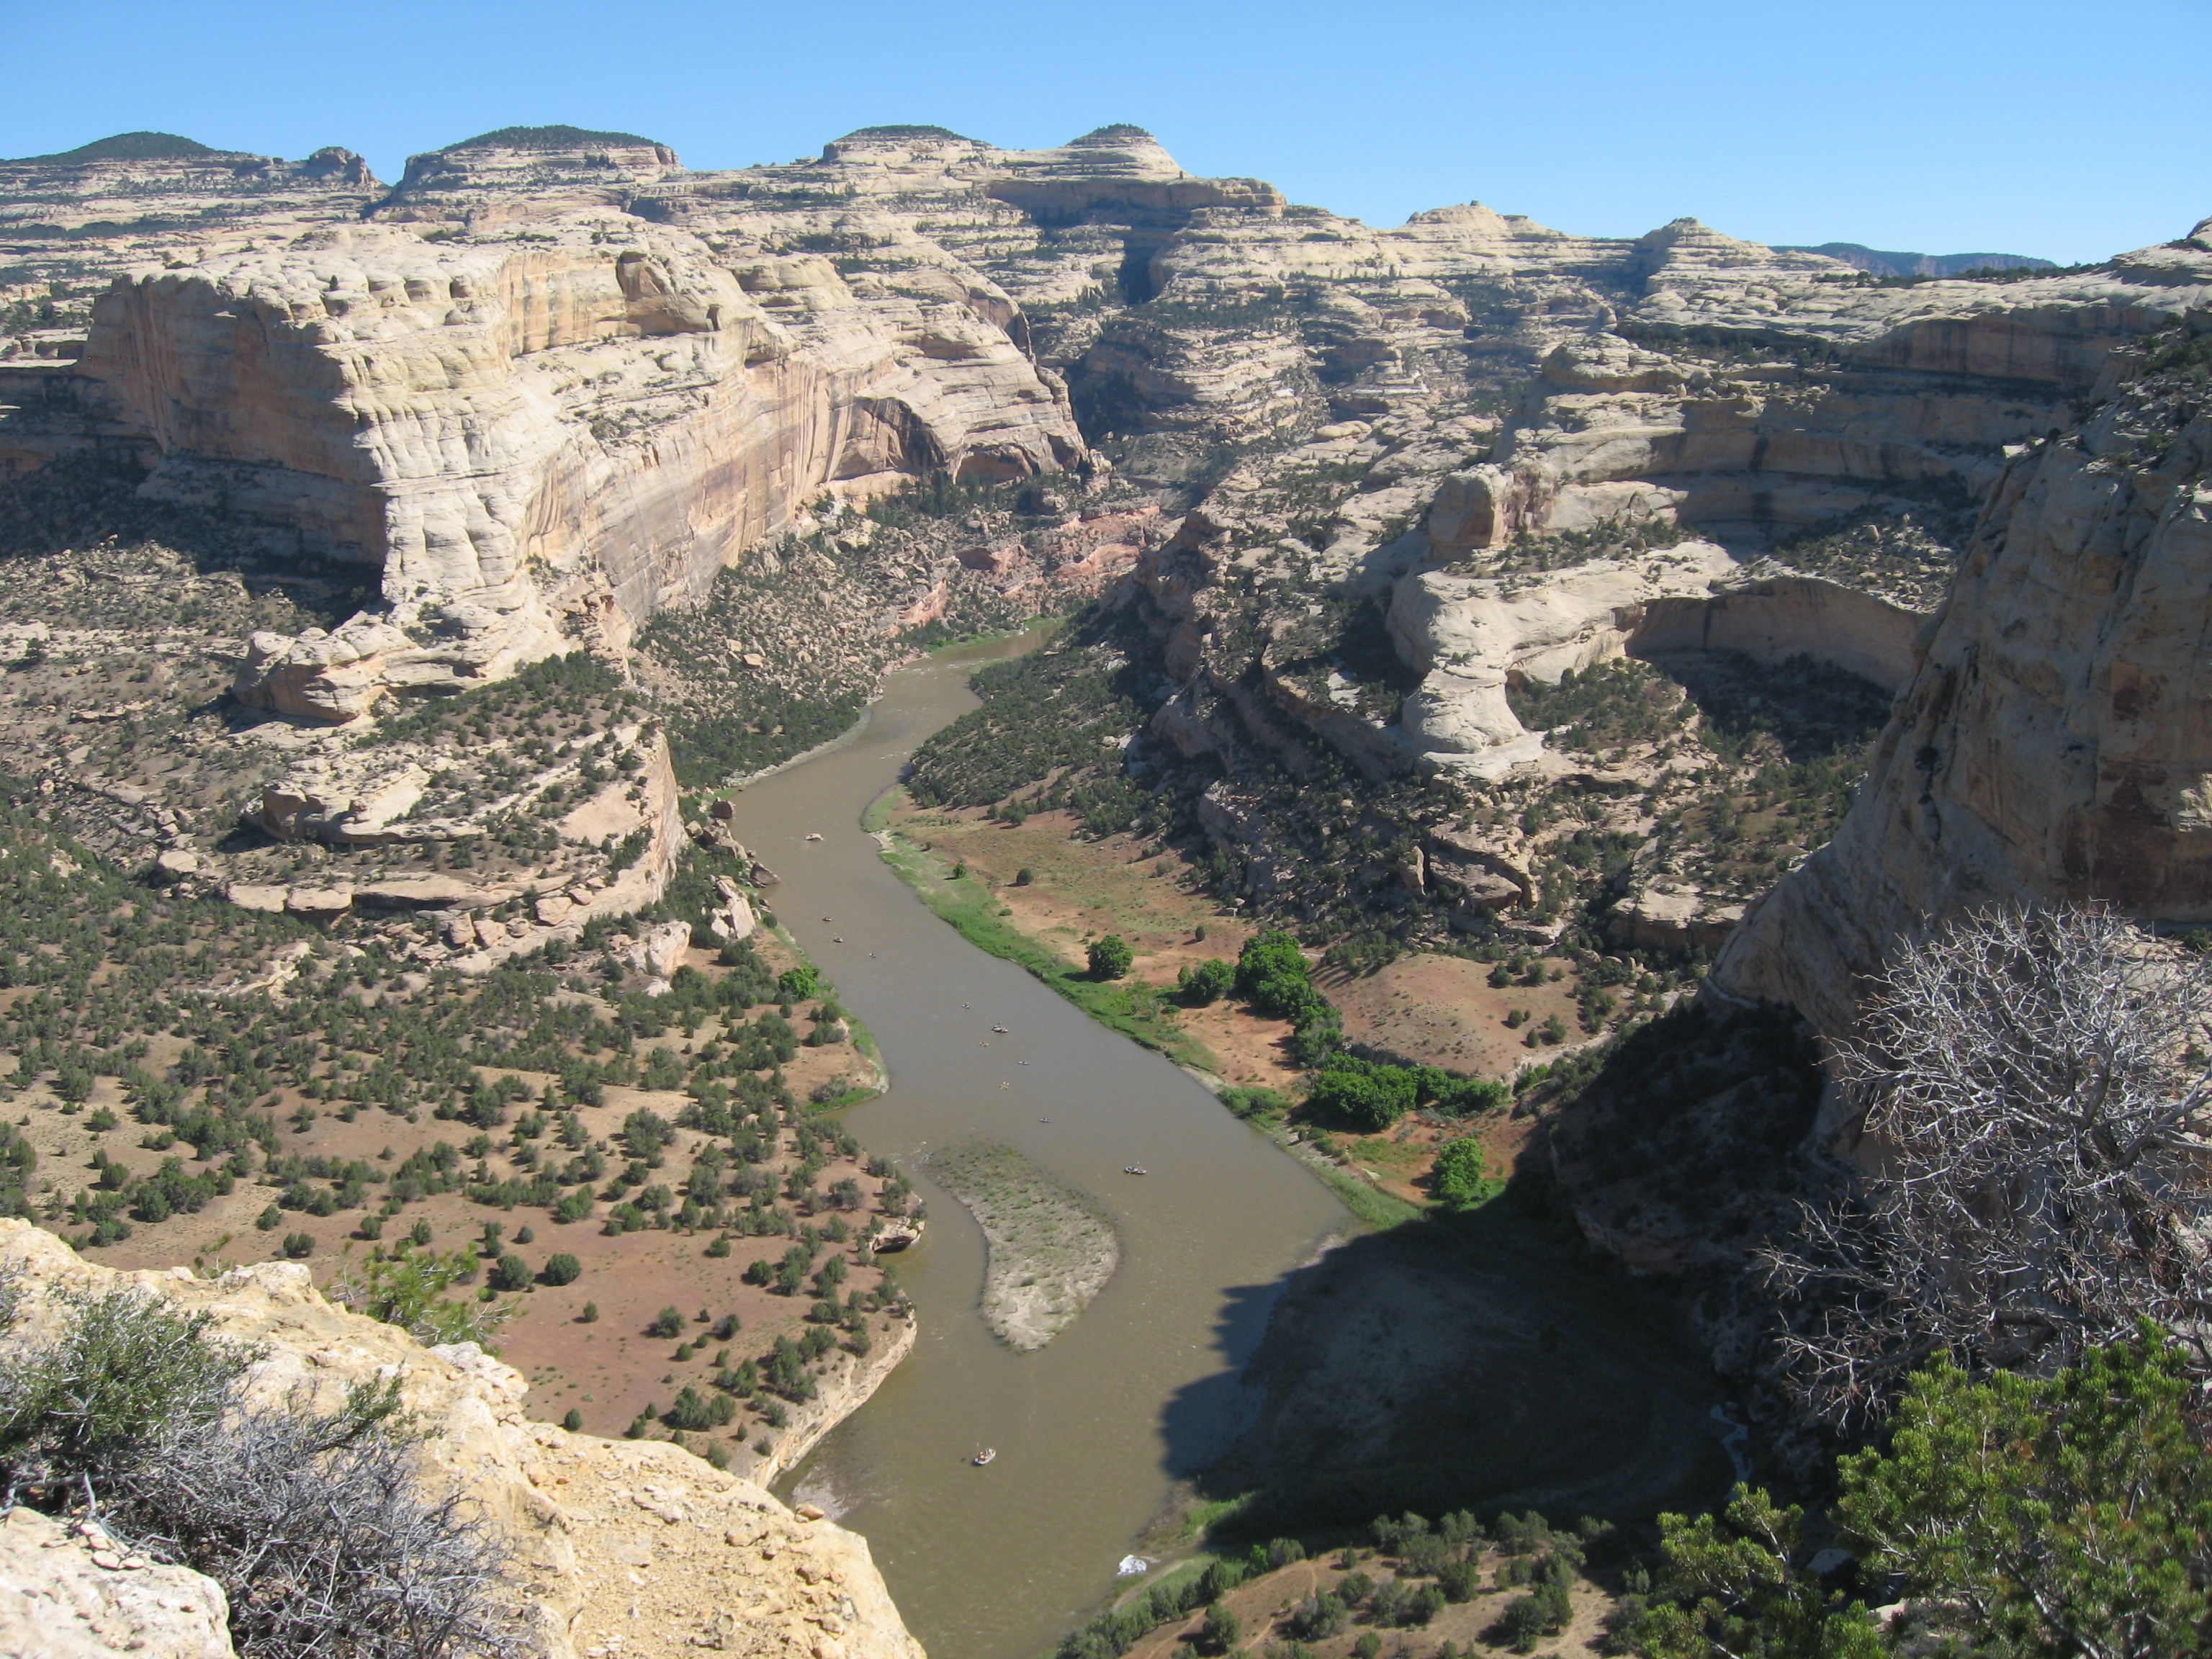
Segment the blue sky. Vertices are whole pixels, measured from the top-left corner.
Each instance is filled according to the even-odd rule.
[[[669,142],[695,167],[791,160],[860,125],[928,121],[1010,147],[1045,146],[1114,120],[1148,126],[1192,172],[1259,175],[1303,201],[1389,225],[1423,208],[1474,198],[1581,234],[1632,235],[1680,215],[1766,242],[1848,240],[1917,252],[2014,252],[2075,262],[2178,235],[2212,211],[2212,118],[2201,86],[2212,0],[1689,0],[1232,4],[1148,0],[736,4],[678,0],[313,6],[250,0],[0,0],[0,59],[10,66],[0,112],[0,156],[52,153],[125,129],[165,129],[219,146],[296,157],[328,143],[358,149],[389,179],[410,154],[505,125],[556,122],[639,131]]]

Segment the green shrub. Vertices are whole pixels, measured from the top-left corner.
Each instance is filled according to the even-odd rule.
[[[511,1309],[447,1297],[445,1292],[474,1270],[474,1264],[465,1250],[441,1254],[411,1252],[388,1256],[378,1250],[360,1266],[349,1266],[331,1287],[331,1297],[356,1313],[400,1327],[427,1346],[471,1341],[495,1353],[492,1336],[510,1315]]]
[[[1196,963],[1186,963],[1179,973],[1176,987],[1177,996],[1188,1005],[1196,1006],[1210,1006],[1229,994],[1235,988],[1237,971],[1233,964],[1218,958],[1206,958]]]
[[[1197,1644],[1202,1652],[1215,1656],[1230,1654],[1238,1644],[1243,1638],[1243,1622],[1233,1611],[1217,1601],[1208,1606],[1198,1635]]]
[[[1834,1514],[1843,1543],[1860,1553],[1862,1583],[1899,1576],[1905,1596],[1924,1608],[1913,1633],[1927,1651],[2046,1655],[2204,1653],[2212,1633],[2212,1464],[2203,1450],[2194,1354],[2147,1331],[2135,1341],[2098,1349],[2047,1379],[1999,1371],[1978,1381],[1941,1356],[1912,1378],[1887,1444],[1843,1458]],[[1759,1641],[1765,1631],[1798,1633],[1791,1651],[1855,1656],[1887,1650],[1862,1604],[1844,1602],[1799,1566],[1802,1515],[1755,1488],[1740,1487],[1721,1516],[1661,1517],[1668,1601],[1652,1607],[1635,1633],[1641,1650],[1665,1659],[1695,1659]]]
[[[1486,1159],[1479,1143],[1470,1137],[1448,1143],[1437,1154],[1432,1168],[1432,1190],[1439,1201],[1456,1206],[1473,1205],[1495,1194],[1502,1184],[1488,1176]]]
[[[1449,1602],[1462,1603],[1474,1600],[1482,1590],[1480,1568],[1474,1563],[1460,1559],[1442,1563],[1437,1571],[1437,1587]]]
[[[1322,1641],[1335,1635],[1347,1623],[1348,1613],[1345,1604],[1334,1594],[1324,1590],[1305,1598],[1292,1607],[1286,1625],[1291,1635],[1304,1641]]]
[[[1302,1022],[1310,1018],[1322,999],[1311,984],[1310,966],[1292,934],[1278,930],[1259,933],[1246,942],[1240,952],[1234,979],[1235,989],[1260,1015]]]
[[[1092,943],[1088,951],[1089,972],[1096,981],[1114,981],[1127,977],[1133,964],[1133,952],[1126,941],[1117,935],[1109,934]]]
[[[678,1337],[684,1332],[685,1322],[680,1311],[672,1306],[665,1306],[655,1316],[646,1328],[646,1334],[659,1339],[665,1339]]]
[[[1330,1065],[1313,1077],[1308,1097],[1309,1106],[1316,1115],[1357,1133],[1375,1133],[1388,1129],[1417,1104],[1417,1085],[1410,1068],[1352,1063]],[[1332,1057],[1349,1061],[1349,1056]]]
[[[524,1259],[513,1254],[500,1256],[492,1267],[486,1281],[493,1290],[500,1291],[517,1291],[526,1290],[533,1281],[533,1274]]]
[[[313,1236],[304,1231],[295,1231],[286,1235],[282,1245],[283,1255],[288,1259],[301,1260],[312,1255],[315,1247],[315,1241]]]
[[[1262,1117],[1280,1117],[1290,1110],[1292,1103],[1289,1097],[1273,1089],[1257,1085],[1224,1088],[1218,1096],[1222,1102],[1235,1115],[1244,1118]]]

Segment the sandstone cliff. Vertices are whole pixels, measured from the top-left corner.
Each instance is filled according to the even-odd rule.
[[[82,360],[9,425],[19,458],[135,447],[149,470],[146,494],[259,520],[287,550],[362,561],[380,570],[384,604],[289,657],[300,672],[242,682],[246,699],[310,718],[349,718],[386,688],[448,689],[487,681],[578,638],[605,590],[631,621],[702,587],[747,547],[793,525],[825,489],[863,496],[927,471],[1014,478],[1078,462],[1085,451],[1064,402],[1022,353],[1017,307],[987,279],[943,252],[912,278],[854,291],[827,261],[781,260],[646,222],[620,204],[675,167],[659,149],[522,150],[486,144],[421,159],[368,226],[338,223],[248,252],[203,245],[161,270],[121,276],[97,304]]]
[[[428,1478],[458,1482],[513,1549],[526,1650],[550,1659],[720,1651],[826,1659],[920,1659],[860,1538],[663,1442],[608,1442],[527,1420],[519,1407],[526,1387],[518,1373],[467,1345],[428,1351],[396,1328],[336,1310],[313,1289],[305,1267],[269,1263],[204,1281],[188,1273],[121,1274],[84,1262],[52,1236],[16,1221],[0,1219],[0,1261],[23,1273],[26,1291],[18,1330],[38,1332],[58,1289],[133,1280],[215,1317],[222,1334],[266,1347],[252,1380],[272,1396],[304,1384],[327,1409],[352,1382],[399,1375],[405,1401],[424,1429]],[[194,1573],[136,1563],[96,1537],[73,1540],[60,1526],[19,1513],[0,1526],[0,1633],[33,1620],[40,1652],[92,1656],[137,1652],[210,1659],[230,1653],[220,1589]]]
[[[2176,335],[2113,363],[2100,404],[2081,426],[2014,454],[1993,492],[1957,579],[1881,743],[1858,802],[1835,838],[1761,902],[1714,968],[1713,985],[1731,995],[1794,1004],[1831,1039],[1851,1030],[1856,981],[1936,918],[1984,904],[2059,900],[2106,902],[2149,924],[2212,922],[2212,741],[2203,714],[2212,692],[2200,639],[2212,578],[2212,428],[2203,395],[2212,312],[2198,310]]]

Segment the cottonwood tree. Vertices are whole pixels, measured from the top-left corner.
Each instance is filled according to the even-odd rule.
[[[2212,1374],[2212,1143],[2206,1139],[2212,1092],[2212,962],[2155,939],[2103,908],[1996,909],[1955,923],[1905,950],[1874,986],[1859,1036],[1840,1054],[1842,1081],[1865,1109],[1864,1177],[1854,1196],[1828,1207],[1807,1207],[1801,1236],[1764,1256],[1770,1283],[1810,1311],[1785,1340],[1787,1370],[1807,1406],[1832,1422],[1881,1413],[1910,1368],[1944,1353],[1978,1374],[1996,1368],[2048,1375],[2098,1345],[2129,1337],[2147,1320],[2179,1344],[2193,1370]]]

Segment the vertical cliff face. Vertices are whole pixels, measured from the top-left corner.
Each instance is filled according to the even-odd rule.
[[[191,493],[217,469],[236,508],[282,514],[307,547],[381,564],[391,600],[500,586],[532,559],[560,560],[574,541],[592,543],[640,613],[787,520],[805,494],[832,480],[858,426],[866,449],[892,402],[908,411],[903,445],[874,442],[884,471],[970,461],[1019,476],[1079,453],[1081,441],[1000,325],[951,297],[878,316],[854,305],[813,339],[795,338],[691,237],[612,213],[541,219],[530,233],[443,244],[382,225],[327,231],[306,244],[125,280],[101,300],[81,375],[98,385],[97,411],[119,434],[139,435],[155,463],[153,493]],[[934,368],[951,359],[968,367],[958,382]],[[901,334],[929,327],[939,352]],[[1003,404],[1020,416],[979,432]]]
[[[281,549],[379,566],[385,602],[301,657],[374,665],[347,686],[290,697],[291,676],[252,675],[239,688],[246,700],[311,718],[350,717],[392,684],[438,690],[480,682],[582,637],[576,621],[612,602],[630,620],[696,593],[748,546],[792,526],[824,492],[864,497],[939,469],[963,477],[1018,478],[1079,463],[1086,453],[1061,389],[1030,360],[1019,307],[991,281],[936,247],[890,280],[850,285],[828,259],[777,256],[775,241],[701,220],[713,238],[647,222],[625,204],[677,169],[672,152],[590,134],[553,147],[477,141],[418,161],[372,219],[190,256],[121,276],[97,302],[82,358],[39,410],[9,423],[27,461],[87,447],[134,451],[150,471],[143,493],[258,520]]]
[[[1715,965],[1711,983],[1729,996],[1792,1003],[1832,1040],[1852,1027],[1856,981],[1933,920],[1986,904],[2026,900],[2103,901],[2150,924],[2212,922],[2212,668],[2205,641],[2212,603],[2212,312],[2198,309],[2172,331],[2114,359],[2095,410],[2075,430],[2015,453],[1996,486],[1949,598],[1928,632],[1917,671],[1885,731],[1859,799],[1836,836],[1759,903]]]

